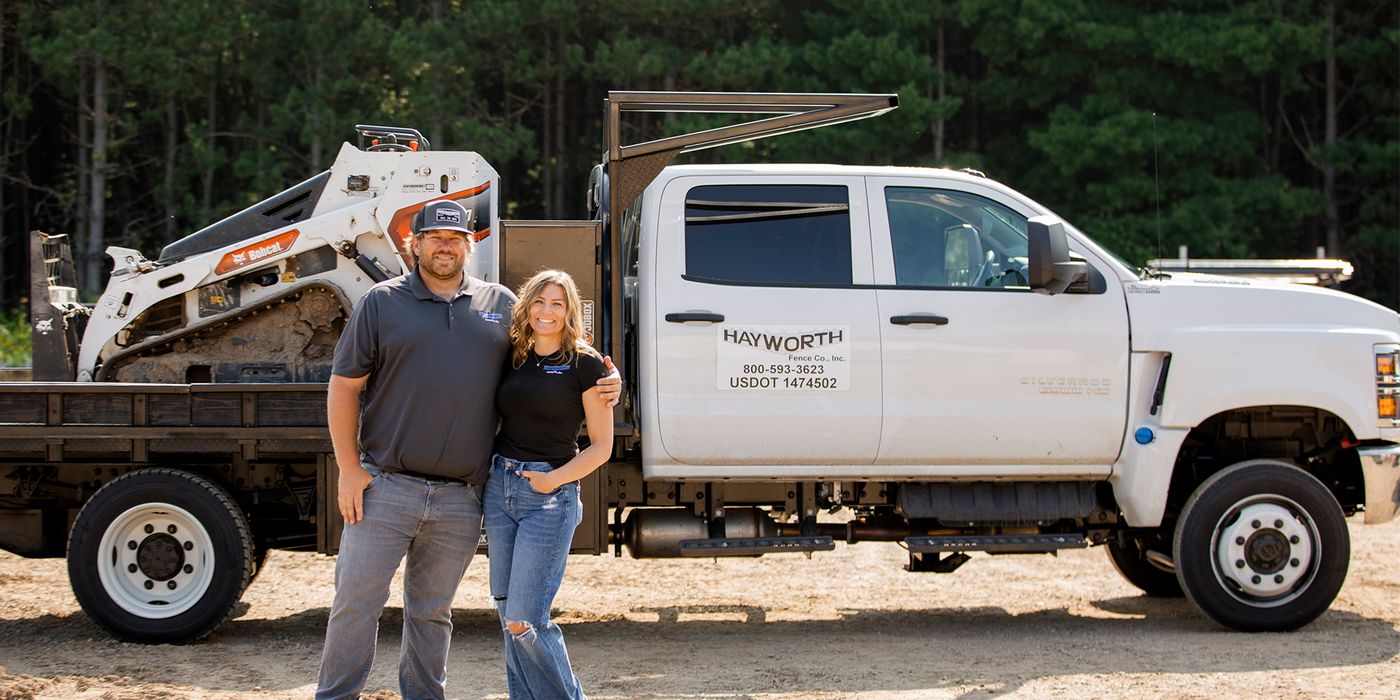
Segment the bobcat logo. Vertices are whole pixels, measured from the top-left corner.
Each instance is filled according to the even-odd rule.
[[[41,335],[45,335],[49,333],[53,330],[53,319],[45,319],[36,323],[33,330]]]

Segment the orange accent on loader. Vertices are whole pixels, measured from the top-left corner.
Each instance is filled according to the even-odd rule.
[[[489,181],[475,187],[426,200],[398,210],[392,216],[386,233],[390,241],[395,245],[403,259],[411,262],[413,258],[409,243],[412,236],[411,225],[413,216],[423,209],[428,203],[445,199],[452,200],[461,200],[475,196],[487,190],[491,185]],[[473,233],[475,241],[479,242],[490,236],[489,220],[486,227]]]
[[[295,228],[274,236],[251,244],[229,253],[225,254],[215,269],[215,274],[221,274],[253,264],[289,250],[299,235],[299,231]]]

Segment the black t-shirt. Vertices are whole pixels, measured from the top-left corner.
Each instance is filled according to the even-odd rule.
[[[609,373],[601,358],[578,351],[570,364],[563,363],[558,354],[542,358],[531,350],[520,368],[511,368],[507,358],[505,373],[496,393],[496,406],[501,418],[501,427],[496,439],[496,451],[507,457],[525,461],[548,461],[557,468],[577,455],[577,437],[585,417],[581,394],[594,387],[597,381]]]

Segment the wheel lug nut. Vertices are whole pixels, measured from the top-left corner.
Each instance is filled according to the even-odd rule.
[[[192,541],[187,541],[183,543],[183,548],[187,551],[191,551],[194,545],[193,545]]]
[[[1236,560],[1235,564],[1236,568],[1244,568],[1245,566],[1245,561],[1241,559],[1237,560]]]
[[[170,590],[175,590],[178,584],[173,580],[167,582],[167,588]]]
[[[1280,529],[1285,525],[1281,519],[1276,519],[1274,522],[1274,526],[1276,529]]]
[[[1257,529],[1261,528],[1261,522],[1258,520],[1253,520],[1251,523],[1252,528]]]
[[[170,534],[174,534],[178,531],[176,525],[172,524],[167,527],[167,532]]]
[[[1246,541],[1244,537],[1240,536],[1236,536],[1235,543],[1238,545],[1244,545]]]
[[[1290,560],[1290,566],[1294,567],[1298,567],[1300,565],[1300,561],[1296,558],[1294,558]]]
[[[128,549],[133,550],[137,548],[138,544],[133,539],[127,543]]]
[[[154,582],[150,580],[148,580],[144,582],[144,586],[147,590],[151,590],[154,586]]]
[[[1251,577],[1252,584],[1253,583],[1258,585],[1261,581],[1261,577],[1257,575],[1255,575]]]
[[[150,524],[146,524],[143,529],[145,533],[150,534],[154,532],[154,527]]]
[[[1281,575],[1275,575],[1274,578],[1274,582],[1278,584],[1279,584],[1283,583],[1284,579],[1285,578]]]
[[[137,565],[133,563],[134,564],[129,564],[127,568],[130,573],[135,573],[138,569]]]
[[[191,564],[186,564],[183,568],[184,573],[189,574],[193,572],[193,568]]]
[[[1295,535],[1290,537],[1290,540],[1289,540],[1291,544],[1297,544],[1301,541],[1300,540],[1298,536]]]

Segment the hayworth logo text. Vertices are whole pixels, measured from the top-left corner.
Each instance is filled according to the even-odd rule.
[[[745,345],[764,350],[789,353],[823,347],[844,342],[844,330],[820,331],[790,335],[776,335],[768,333],[729,329],[724,329],[722,339],[723,341],[740,345]]]

